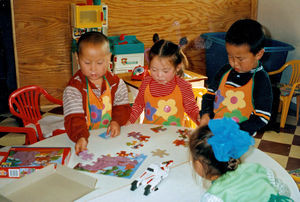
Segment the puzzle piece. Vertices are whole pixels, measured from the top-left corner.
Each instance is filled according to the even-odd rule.
[[[186,147],[187,145],[187,141],[186,143],[184,139],[181,140],[177,139],[174,141],[173,140],[173,145],[174,143],[177,147],[178,146],[182,145]]]
[[[145,141],[143,142],[147,142],[150,137],[151,136],[143,136],[143,135],[139,137],[139,139],[141,142]]]
[[[153,157],[154,156],[160,156],[158,157],[162,158],[166,155],[167,157],[169,154],[170,153],[166,153],[166,150],[162,150],[158,149],[155,151],[151,151]]]
[[[139,132],[133,132],[135,131],[128,133],[128,137],[132,137],[136,139],[140,139],[139,138],[142,134]]]
[[[79,153],[79,157],[83,160],[92,160],[94,156],[94,154],[93,153],[89,153],[87,152],[89,151],[85,150]]]
[[[132,147],[130,148],[135,149],[140,149],[138,148],[145,146],[141,143],[140,143],[136,145],[135,145]]]
[[[98,136],[103,138],[106,139],[110,138],[111,134],[110,132],[107,136],[107,132],[106,131],[102,133]]]
[[[188,138],[191,134],[192,132],[192,130],[184,129],[178,129],[177,132],[178,133],[180,134],[179,138],[180,137],[184,139]]]
[[[132,155],[132,153],[128,153],[125,151],[120,151],[119,153],[115,153],[119,155],[118,156],[126,157],[130,155]]]
[[[168,128],[163,128],[163,126],[159,126],[157,127],[151,128],[152,131],[156,133],[158,133],[160,131],[164,131]]]

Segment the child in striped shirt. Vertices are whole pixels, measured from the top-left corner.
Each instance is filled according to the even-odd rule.
[[[127,88],[123,80],[120,79],[109,71],[109,64],[111,56],[109,45],[109,42],[106,36],[99,32],[87,32],[81,36],[78,42],[78,48],[76,56],[78,64],[80,65],[80,70],[72,77],[63,93],[63,102],[65,125],[66,130],[69,137],[75,143],[75,150],[76,154],[87,149],[89,130],[101,128],[107,128],[107,134],[111,133],[111,138],[120,134],[120,126],[125,124],[128,120],[130,112],[130,108]]]
[[[184,74],[183,69],[189,64],[184,54],[179,46],[169,41],[163,40],[158,40],[152,47],[149,52],[149,62],[150,76],[145,77],[139,89],[139,92],[132,107],[132,112],[131,112],[128,124],[135,122],[144,109],[145,113],[144,123],[153,124],[171,125],[184,126],[184,111],[197,124],[200,118],[199,113],[199,108],[196,103],[191,84],[187,81],[181,78]]]
[[[208,92],[203,97],[202,104],[200,126],[207,125],[210,119],[228,117],[233,119],[240,125],[240,129],[248,132],[252,135],[255,135],[257,131],[266,125],[270,119],[273,99],[271,85],[268,74],[264,69],[260,61],[264,53],[264,34],[261,25],[256,21],[249,19],[237,20],[231,27],[226,34],[225,40],[229,63],[219,70],[215,77],[208,87]]]

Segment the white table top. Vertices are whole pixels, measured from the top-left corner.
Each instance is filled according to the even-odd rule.
[[[88,151],[95,154],[93,161],[102,155],[110,154],[114,157],[117,152],[124,151],[147,155],[146,159],[130,179],[83,172],[98,179],[95,190],[77,201],[160,201],[166,201],[199,201],[201,196],[206,191],[202,186],[202,182],[200,177],[193,173],[189,158],[188,148],[183,146],[175,146],[173,143],[174,140],[179,139],[178,127],[172,126],[165,126],[167,130],[156,133],[149,128],[157,127],[156,125],[140,124],[126,126],[121,128],[121,135],[117,137],[108,139],[104,139],[98,136],[105,131],[105,129],[93,130],[89,139]],[[146,196],[143,195],[143,186],[134,191],[130,191],[130,185],[133,180],[142,174],[147,167],[152,163],[159,163],[168,160],[173,160],[174,163],[169,172],[169,176],[158,185],[159,190]],[[288,173],[273,159],[258,149],[253,148],[242,157],[243,162],[255,162],[272,169],[278,178],[288,185],[291,191],[291,197],[296,201],[300,199],[300,195],[297,187],[295,183]],[[58,136],[46,139],[30,146],[35,147],[72,147],[72,154],[68,166],[72,168],[79,162],[83,162],[79,157],[74,154],[74,143],[68,138],[66,133]],[[139,132],[143,135],[150,136],[149,141],[144,143],[144,146],[137,149],[130,148],[126,143],[135,140],[126,134],[133,132]],[[152,156],[151,152],[157,149],[165,150],[169,155],[162,158],[158,156]],[[3,186],[14,179],[0,179],[0,187]]]

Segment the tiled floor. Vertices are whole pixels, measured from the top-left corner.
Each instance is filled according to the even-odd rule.
[[[255,138],[256,143],[255,146],[269,155],[285,168],[287,171],[296,169],[300,167],[300,120],[296,124],[296,117],[289,114],[286,125],[284,129],[280,129],[280,132],[278,133],[274,131],[258,132]],[[25,139],[24,135],[16,134],[11,134],[7,135],[3,133],[0,133],[0,148],[4,146],[13,145],[20,145],[24,144]],[[18,124],[14,118],[9,114],[0,114],[0,126],[18,126]],[[51,113],[61,114],[61,110],[52,110],[46,113],[52,112]],[[279,122],[277,127],[279,129]]]

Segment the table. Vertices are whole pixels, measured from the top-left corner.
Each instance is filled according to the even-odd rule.
[[[78,171],[97,178],[96,190],[77,200],[78,201],[156,201],[190,201],[199,201],[201,196],[204,192],[200,177],[195,177],[199,182],[195,180],[189,158],[188,148],[181,145],[176,147],[172,142],[179,138],[178,129],[184,128],[173,126],[163,126],[167,129],[158,133],[154,132],[150,129],[158,125],[142,124],[135,124],[122,127],[120,136],[108,139],[101,139],[98,135],[106,131],[101,129],[91,131],[88,148],[89,152],[93,152],[95,155],[94,160],[101,155],[109,154],[113,155],[123,150],[129,152],[144,154],[148,156],[143,163],[134,174],[131,179],[122,178]],[[130,185],[133,180],[142,174],[147,167],[152,163],[159,163],[168,160],[173,160],[174,164],[170,170],[169,176],[158,185],[159,190],[147,196],[143,196],[143,186],[134,191],[130,191]],[[279,164],[266,154],[255,148],[253,148],[242,157],[243,162],[257,162],[262,164],[263,166],[271,168],[280,179],[290,187],[292,199],[300,199],[299,191],[295,183],[285,170]],[[82,161],[79,157],[74,154],[74,143],[68,138],[66,134],[62,134],[36,143],[29,146],[34,147],[72,147],[72,155],[69,162],[68,167],[73,168],[77,163]],[[126,145],[126,142],[130,142],[134,138],[127,137],[129,132],[139,132],[144,135],[150,136],[149,141],[144,143],[144,146],[137,149],[133,149]],[[162,158],[158,156],[152,156],[151,152],[157,149],[165,150],[169,155]],[[3,186],[14,179],[0,179],[0,187]]]

